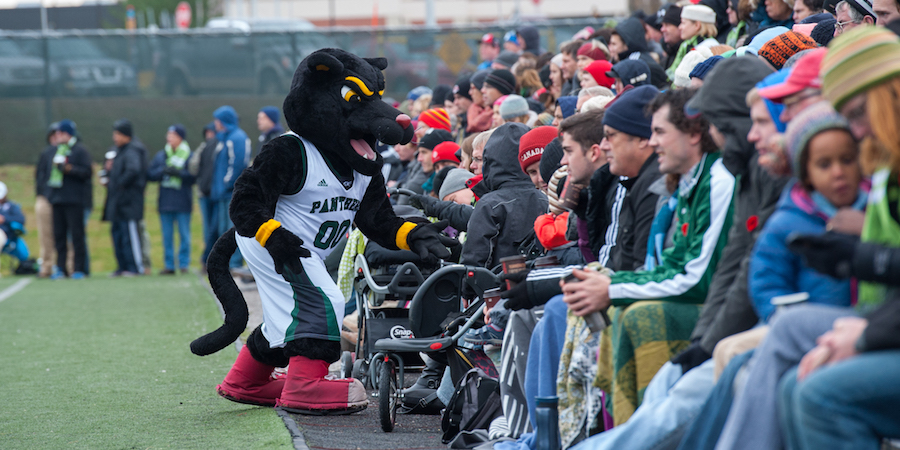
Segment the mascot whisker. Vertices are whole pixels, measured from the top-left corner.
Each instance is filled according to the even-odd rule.
[[[209,355],[233,343],[247,325],[247,306],[227,270],[228,258],[238,247],[256,281],[263,306],[263,324],[251,333],[237,360],[217,390],[220,395],[236,402],[280,407],[292,412],[311,414],[345,414],[363,410],[369,404],[364,387],[358,380],[327,378],[329,364],[340,359],[340,332],[345,300],[322,263],[353,223],[370,239],[387,248],[413,250],[423,257],[447,258],[457,241],[440,234],[447,223],[421,224],[400,219],[392,211],[381,172],[382,158],[374,149],[377,141],[390,145],[410,142],[413,132],[409,117],[382,101],[385,82],[381,71],[388,66],[385,58],[362,58],[338,49],[321,49],[307,56],[298,66],[282,109],[291,132],[270,141],[236,181],[229,212],[236,231],[223,235],[214,247],[208,262],[210,282],[226,313],[225,325],[190,344],[194,354]],[[288,366],[286,378],[271,378],[273,368]]]

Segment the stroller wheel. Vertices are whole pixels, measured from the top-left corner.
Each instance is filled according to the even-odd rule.
[[[399,392],[397,379],[393,360],[385,361],[380,365],[379,384],[378,388],[379,392],[379,411],[381,426],[384,432],[391,432],[394,428],[398,403],[397,399]]]
[[[352,377],[353,359],[352,353],[348,351],[343,351],[341,359],[341,368],[340,372],[341,378],[348,378]]]
[[[364,359],[358,359],[353,362],[352,369],[352,377],[357,379],[368,389],[372,387],[369,382],[369,370],[368,365]]]

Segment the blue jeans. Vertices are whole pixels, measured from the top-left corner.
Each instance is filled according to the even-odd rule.
[[[536,429],[535,417],[536,397],[557,396],[556,384],[559,364],[565,339],[567,306],[562,300],[562,295],[557,295],[545,304],[543,317],[536,325],[531,338],[526,369],[524,390],[532,428]]]
[[[782,380],[781,403],[787,416],[785,433],[788,443],[798,449],[866,449],[879,450],[882,438],[900,437],[900,373],[900,350],[866,352],[865,353],[815,371],[802,382],[796,382],[796,370],[789,371]]]
[[[201,197],[198,199],[202,220],[204,249],[201,258],[201,263],[205,266],[208,256],[215,241],[218,237],[217,230],[215,208],[217,203],[212,201],[207,197]]]
[[[217,228],[217,232],[213,240],[213,244],[217,238],[234,226],[229,214],[229,207],[231,199],[231,193],[228,193],[226,197],[216,201],[215,211]],[[243,264],[243,260],[239,249],[236,249],[229,262],[229,267],[233,269],[241,267]]]
[[[573,450],[628,449],[650,449],[675,448],[687,429],[700,411],[713,388],[713,363],[711,359],[682,375],[681,365],[666,362],[652,379],[645,391],[642,403],[628,421],[621,425],[593,436],[578,444]]]
[[[179,237],[178,268],[185,269],[189,266],[189,259],[191,242],[190,229],[191,212],[180,212],[176,213],[170,212],[162,213],[161,211],[160,216],[163,240],[164,254],[164,265],[165,269],[170,270],[176,269],[175,263],[174,240],[174,225],[177,223]]]

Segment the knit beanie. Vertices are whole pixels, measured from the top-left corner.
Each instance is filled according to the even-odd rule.
[[[564,119],[569,117],[575,114],[575,110],[577,105],[577,96],[564,96],[557,99],[557,104],[561,109],[562,114]]]
[[[826,19],[816,24],[809,36],[821,46],[827,46],[834,37],[834,31],[837,21],[834,19]]]
[[[453,140],[452,135],[448,131],[441,129],[432,129],[425,134],[419,142],[418,147],[422,148],[433,149],[440,143]]]
[[[186,137],[186,128],[181,124],[175,124],[171,126],[170,126],[167,131],[176,133],[181,139],[185,139]]]
[[[470,79],[470,75],[464,75],[457,80],[452,89],[452,94],[461,96],[469,100],[473,100],[469,92],[471,86]]]
[[[127,119],[120,119],[113,123],[113,130],[122,134],[128,137],[133,137],[133,130],[132,123]]]
[[[844,117],[837,113],[827,101],[822,101],[810,106],[797,115],[788,123],[785,138],[788,155],[791,161],[794,176],[802,181],[806,175],[806,168],[801,166],[801,162],[811,140],[821,132],[834,129],[844,130],[850,133],[849,123]]]
[[[672,4],[667,7],[662,19],[662,23],[666,23],[677,26],[681,24],[681,19],[682,7]]]
[[[447,196],[463,189],[466,189],[466,181],[474,175],[465,169],[455,168],[448,172],[440,188],[438,196],[441,201]]]
[[[587,42],[582,45],[578,50],[576,56],[585,56],[594,60],[607,60],[607,53],[599,42],[598,40],[593,42]]]
[[[503,65],[507,68],[511,68],[518,60],[519,55],[514,52],[508,51],[502,51],[498,56],[493,62]]]
[[[499,110],[500,115],[504,120],[508,120],[525,115],[528,115],[529,109],[526,99],[518,95],[507,95],[500,105]]]
[[[502,69],[497,69],[490,72],[485,79],[484,83],[495,88],[503,95],[508,95],[514,92],[516,84],[515,76],[508,70]]]
[[[689,78],[700,78],[702,81],[712,68],[719,62],[724,59],[723,56],[715,55],[696,65],[690,73]]]
[[[558,128],[550,126],[542,126],[533,129],[524,134],[519,141],[519,148],[518,159],[523,172],[531,165],[540,161],[547,145],[554,139],[558,137]]]
[[[457,163],[460,162],[455,153],[460,149],[459,145],[452,141],[444,141],[434,146],[432,153],[432,163],[435,164],[442,161],[449,161]]]
[[[491,72],[490,69],[484,69],[479,71],[472,75],[470,82],[477,90],[481,90],[483,86],[485,80],[489,73]]]
[[[69,119],[62,119],[58,124],[58,131],[64,132],[72,136],[76,136],[76,123]]]
[[[677,87],[681,87],[682,88],[690,86],[690,74],[696,65],[713,56],[711,51],[707,48],[701,48],[692,50],[686,54],[676,69],[673,84]]]
[[[606,110],[603,116],[602,124],[633,136],[649,139],[652,133],[651,128],[651,118],[644,113],[647,106],[659,93],[659,89],[651,85],[647,85],[631,89],[621,94]]]
[[[812,38],[793,31],[789,31],[777,36],[764,44],[758,52],[758,55],[770,63],[779,71],[787,60],[796,53],[803,50],[816,48],[817,44]]]
[[[585,67],[584,71],[590,74],[599,85],[608,88],[612,88],[615,83],[615,79],[607,75],[607,72],[611,71],[613,67],[613,64],[606,60],[596,60]]]
[[[423,95],[432,95],[432,90],[425,86],[419,86],[414,88],[409,92],[407,96],[407,100],[414,101]]]
[[[421,113],[418,118],[418,121],[431,128],[440,129],[445,130],[449,132],[451,128],[450,116],[444,108],[432,108]]]
[[[694,4],[683,6],[681,13],[681,20],[687,19],[703,23],[716,24],[716,14],[714,10],[708,6],[704,5]]]
[[[822,94],[837,109],[841,108],[846,101],[876,85],[900,75],[900,40],[897,35],[880,27],[863,26],[854,28],[838,36],[830,43],[828,52],[822,62],[821,71],[823,81]]]
[[[747,47],[747,52],[757,55],[760,48],[769,41],[783,33],[790,31],[788,28],[781,26],[776,26],[759,31],[751,40]]]
[[[452,93],[452,88],[447,85],[442,84],[434,87],[432,94],[431,107],[437,106],[438,107],[443,107],[448,94]]]
[[[264,113],[272,122],[274,124],[279,124],[280,122],[281,111],[277,107],[273,106],[266,106],[261,108],[260,112]]]
[[[540,170],[541,176],[544,181],[549,183],[549,180],[553,173],[559,166],[559,164],[563,156],[563,152],[560,139],[557,137],[546,144],[540,162]]]

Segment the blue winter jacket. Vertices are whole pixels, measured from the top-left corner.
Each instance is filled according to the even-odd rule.
[[[249,166],[251,153],[251,146],[249,137],[243,130],[238,127],[238,118],[234,109],[230,106],[222,106],[213,113],[214,118],[218,119],[224,126],[225,130],[217,133],[218,142],[216,150],[214,169],[209,199],[215,201],[229,198],[234,188],[234,182],[244,169]]]
[[[16,239],[15,234],[15,229],[24,230],[25,221],[26,219],[19,204],[11,201],[6,201],[0,204],[0,215],[2,215],[4,219],[3,223],[0,227],[6,234],[8,239],[13,242]],[[19,224],[14,226],[14,223]]]
[[[773,297],[804,292],[809,294],[809,302],[813,303],[847,307],[851,305],[851,281],[831,278],[803,265],[800,256],[790,251],[785,244],[787,237],[794,232],[805,234],[820,234],[825,232],[827,217],[816,208],[805,189],[797,183],[787,185],[779,201],[778,207],[765,224],[752,252],[749,269],[749,290],[756,311],[762,322],[767,322],[776,309],[770,302]]]

